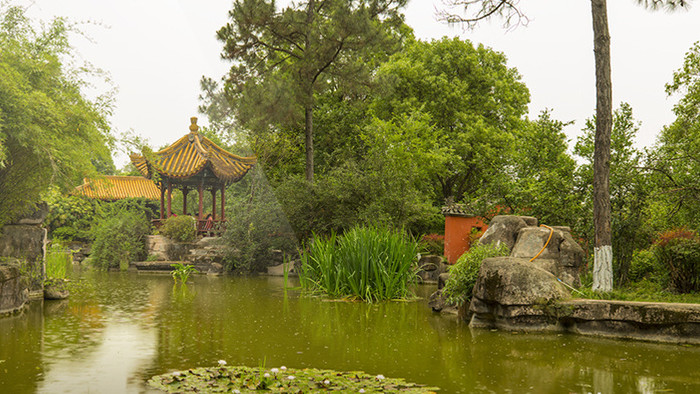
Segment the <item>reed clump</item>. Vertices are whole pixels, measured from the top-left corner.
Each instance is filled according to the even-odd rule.
[[[301,267],[299,275],[302,288],[316,292],[323,292],[333,297],[344,297],[361,299],[370,302],[382,300],[407,298],[412,295],[409,286],[416,276],[417,243],[409,235],[386,228],[358,226],[351,229],[339,236],[334,233],[327,237],[316,237],[301,256]]]

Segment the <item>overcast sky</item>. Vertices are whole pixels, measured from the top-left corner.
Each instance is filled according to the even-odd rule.
[[[208,124],[203,115],[197,113],[200,78],[204,75],[219,79],[230,66],[220,59],[221,43],[216,40],[215,33],[227,20],[232,0],[43,0],[27,1],[15,0],[16,4],[29,5],[29,16],[46,20],[56,16],[64,16],[75,22],[88,21],[97,23],[84,25],[83,29],[92,40],[77,36],[72,41],[83,59],[108,72],[118,91],[111,121],[116,133],[132,129],[158,147],[172,142],[188,132],[189,116],[200,116],[200,124]],[[545,108],[552,109],[555,119],[576,122],[565,130],[572,142],[595,109],[595,89],[590,0],[525,0],[520,3],[530,20],[528,25],[506,30],[498,20],[482,24],[474,32],[448,26],[435,19],[435,7],[441,7],[441,0],[410,0],[405,12],[406,20],[418,38],[427,40],[456,35],[505,53],[509,66],[517,68],[531,93],[530,115],[532,119]],[[612,58],[613,101],[616,108],[621,101],[629,102],[642,125],[639,135],[639,146],[651,146],[659,129],[673,121],[672,107],[679,97],[667,98],[663,85],[671,80],[672,73],[682,65],[684,55],[695,41],[700,40],[700,3],[688,11],[672,13],[647,11],[631,0],[610,0],[608,5]],[[121,156],[116,164],[121,167],[126,159]]]

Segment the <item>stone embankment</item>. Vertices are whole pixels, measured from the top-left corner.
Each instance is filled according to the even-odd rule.
[[[510,256],[485,259],[482,264],[470,304],[461,315],[469,321],[471,327],[494,328],[523,331],[542,331],[565,332],[605,337],[680,343],[700,344],[700,305],[694,304],[656,303],[573,299],[571,290],[580,285],[579,272],[583,266],[585,252],[571,236],[568,227],[552,227],[551,231],[547,228],[537,227],[537,218],[514,216],[497,216],[491,222],[489,228],[479,241],[483,244],[504,243],[511,251]]]
[[[193,243],[178,243],[173,241],[166,237],[159,235],[151,235],[146,237],[146,250],[148,255],[154,259],[152,261],[132,262],[131,268],[141,271],[157,272],[169,271],[173,270],[172,264],[181,263],[187,265],[192,265],[201,273],[212,275],[218,275],[223,274],[224,247],[221,243],[220,237],[208,237],[202,238]]]
[[[43,289],[45,273],[44,261],[47,231],[41,225],[48,213],[48,206],[44,203],[39,203],[33,212],[28,215],[2,227],[0,234],[0,316],[22,310],[29,299],[43,299]]]

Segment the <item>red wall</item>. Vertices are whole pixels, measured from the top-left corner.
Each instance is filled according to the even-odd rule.
[[[470,236],[473,228],[478,229],[479,233],[477,237],[486,230],[487,226],[483,222],[481,217],[445,216],[445,239],[444,254],[447,260],[450,264],[454,264],[465,251],[469,250],[470,244]]]

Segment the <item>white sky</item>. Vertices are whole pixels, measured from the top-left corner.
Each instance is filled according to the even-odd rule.
[[[222,46],[216,39],[215,32],[226,23],[232,0],[14,0],[16,4],[29,5],[29,16],[46,20],[54,16],[64,16],[73,21],[94,21],[103,26],[87,24],[82,28],[95,42],[76,36],[72,42],[84,59],[109,72],[118,92],[111,122],[116,133],[131,129],[150,140],[154,148],[170,143],[188,132],[189,116],[198,116],[200,125],[208,123],[197,111],[200,78],[204,75],[218,79],[230,68],[219,56]],[[435,20],[435,6],[441,6],[440,0],[410,0],[405,12],[407,23],[414,28],[417,37],[427,40],[456,35],[505,53],[510,67],[518,69],[531,93],[530,115],[533,119],[544,108],[551,108],[556,119],[576,122],[565,131],[573,141],[595,109],[594,67],[590,2],[585,0],[524,0],[520,3],[531,21],[528,25],[509,30],[503,29],[499,20],[482,24],[474,32],[448,26]],[[672,73],[682,65],[684,55],[695,41],[700,40],[700,6],[675,13],[646,11],[633,0],[610,0],[608,4],[612,49],[613,92],[615,108],[622,101],[629,102],[642,125],[639,135],[639,146],[651,145],[660,129],[674,120],[671,109],[678,97],[666,98],[663,85],[671,80]],[[115,164],[120,168],[127,159],[120,156]]]

